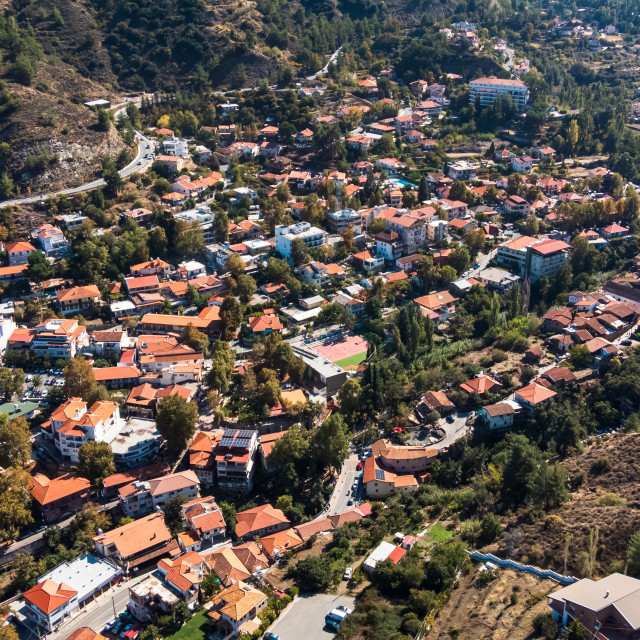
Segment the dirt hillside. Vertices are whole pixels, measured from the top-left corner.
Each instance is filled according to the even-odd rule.
[[[477,580],[480,565],[475,564],[469,575],[461,577],[458,588],[453,591],[450,599],[436,619],[427,639],[433,640],[524,640],[532,635],[532,621],[536,614],[548,612],[545,595],[560,588],[558,584],[549,580],[539,580],[532,576],[507,570],[499,571],[496,578],[486,586],[482,586]],[[511,597],[517,588],[518,601],[515,605],[511,605]]]

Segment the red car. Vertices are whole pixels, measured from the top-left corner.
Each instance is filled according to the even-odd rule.
[[[362,470],[363,467],[363,463],[362,462],[358,462],[356,469],[358,470]]]

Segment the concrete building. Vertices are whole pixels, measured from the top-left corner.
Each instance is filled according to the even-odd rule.
[[[255,459],[258,443],[257,431],[230,429],[225,429],[222,438],[215,448],[215,455],[216,473],[220,489],[233,492],[246,492],[251,491],[253,484],[253,476],[255,469]]]
[[[302,239],[308,249],[316,248],[325,244],[327,235],[326,231],[313,226],[306,222],[300,222],[296,224],[287,226],[279,225],[275,227],[275,247],[277,252],[291,264],[293,264],[293,260],[291,255],[293,242],[297,239]]]
[[[89,602],[110,588],[122,574],[122,570],[111,562],[88,554],[84,554],[70,562],[64,562],[39,578],[37,584],[23,594],[26,605],[26,615],[40,631],[51,632],[58,628],[64,621],[86,606]]]
[[[515,107],[520,110],[525,109],[529,95],[529,91],[525,82],[521,80],[507,79],[500,79],[494,76],[475,79],[470,82],[470,102],[473,103],[479,102],[481,106],[491,106],[499,96],[505,97],[509,98]]]
[[[520,236],[504,243],[498,247],[496,258],[497,264],[523,277],[528,275],[534,282],[544,276],[552,277],[560,267],[568,263],[570,246],[563,241],[546,238],[534,238],[527,236]]]
[[[162,143],[163,152],[165,155],[184,158],[189,158],[188,141],[182,138],[173,137],[164,140]]]

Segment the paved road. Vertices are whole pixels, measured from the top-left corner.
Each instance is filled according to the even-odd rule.
[[[279,635],[281,640],[327,640],[335,638],[335,633],[325,627],[324,618],[327,613],[338,605],[344,605],[352,609],[355,605],[355,598],[345,595],[340,596],[319,594],[320,595],[303,595],[295,599],[293,603],[288,607],[270,629],[274,634]]]
[[[316,79],[318,75],[325,75],[328,71],[329,65],[333,63],[337,60],[339,54],[343,47],[339,47],[331,56],[328,61],[326,65],[320,70],[314,74],[310,75],[306,79],[311,81]]]
[[[504,64],[504,68],[508,71],[512,71],[511,70],[514,65],[514,61],[515,53],[514,49],[508,48],[507,46],[506,50],[507,54],[507,59]]]
[[[38,543],[42,539],[45,529],[32,535],[19,540],[8,546],[2,549],[0,557],[0,566],[7,564],[13,560],[18,553],[28,550],[30,546]],[[64,520],[53,524],[61,529],[64,529],[69,526],[75,516],[75,513]],[[98,506],[99,511],[104,511],[109,510],[118,505],[119,500],[115,500],[108,503],[104,504]]]
[[[141,172],[146,170],[153,162],[153,158],[145,159],[144,155],[153,149],[153,142],[147,138],[140,132],[136,131],[135,133],[137,144],[137,153],[132,162],[119,171],[120,176],[124,178],[136,172]],[[23,198],[19,198],[0,202],[0,207],[10,206],[14,205],[34,203],[42,201],[51,196],[69,195],[81,192],[88,191],[104,186],[105,183],[103,179],[98,179],[88,183],[59,191],[35,195]],[[124,113],[126,108],[122,108],[115,112],[116,119],[120,114]]]
[[[358,455],[353,452],[345,462],[335,486],[333,493],[330,499],[327,512],[322,514],[322,516],[340,513],[350,508],[347,502],[353,498],[352,487],[355,481],[356,477],[360,475],[362,471],[357,471],[356,467],[359,461]]]

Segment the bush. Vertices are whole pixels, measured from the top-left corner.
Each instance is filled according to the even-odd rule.
[[[607,472],[612,469],[612,464],[609,458],[605,456],[599,456],[593,463],[591,467],[591,472],[597,475],[602,474]]]
[[[492,352],[491,357],[494,363],[498,363],[507,360],[508,357],[506,352],[500,349],[494,349]]]
[[[622,497],[615,493],[609,492],[601,495],[598,499],[598,504],[601,506],[623,506],[626,504],[626,500]]]
[[[496,575],[491,571],[485,569],[479,573],[478,578],[478,582],[483,586],[485,586],[495,579]]]
[[[545,528],[549,529],[553,529],[565,526],[564,520],[560,517],[556,515],[548,515],[545,519]]]
[[[554,638],[558,631],[558,626],[551,613],[540,613],[535,616],[533,620],[533,627],[536,633],[537,634],[549,639]]]
[[[510,597],[510,602],[512,606],[516,605],[518,603],[519,599],[519,597],[517,593],[515,592],[513,592]]]

